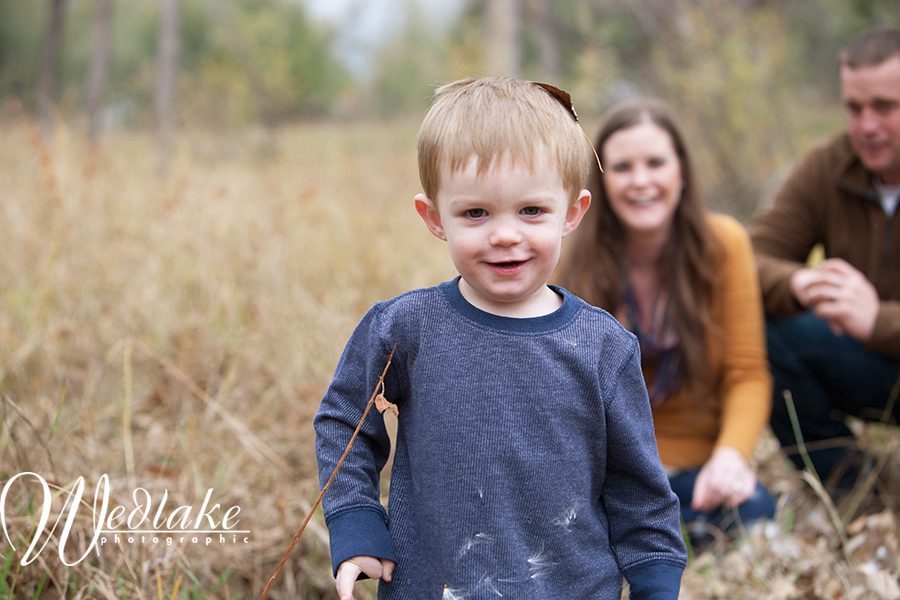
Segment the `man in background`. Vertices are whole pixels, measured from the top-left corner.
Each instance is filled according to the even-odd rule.
[[[900,218],[894,218],[900,194],[900,29],[878,28],[864,32],[849,43],[841,54],[840,78],[842,98],[848,117],[847,130],[809,152],[797,165],[779,191],[771,209],[757,217],[751,227],[767,317],[767,345],[775,384],[771,427],[795,465],[803,467],[784,394],[789,391],[796,409],[800,432],[820,478],[840,489],[849,489],[860,470],[861,458],[845,415],[897,423],[898,415],[897,387],[900,374]],[[807,266],[807,256],[817,243],[823,246],[826,259],[814,267]]]

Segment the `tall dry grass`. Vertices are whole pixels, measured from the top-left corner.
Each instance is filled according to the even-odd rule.
[[[214,487],[217,501],[242,507],[240,526],[252,529],[252,544],[177,550],[105,549],[99,558],[73,568],[59,568],[48,551],[45,563],[12,569],[9,578],[23,594],[46,574],[54,586],[104,597],[156,597],[158,573],[167,591],[183,573],[182,589],[211,590],[228,567],[235,569],[222,587],[249,595],[261,588],[316,491],[311,418],[352,327],[370,304],[410,287],[430,284],[453,274],[439,242],[418,225],[411,201],[417,189],[413,123],[345,127],[310,125],[269,135],[257,131],[234,135],[184,134],[168,177],[158,178],[152,137],[126,134],[111,137],[93,150],[71,129],[59,128],[53,138],[43,142],[26,119],[4,121],[0,151],[5,197],[0,207],[0,392],[3,396],[0,450],[3,480],[16,472],[35,471],[66,488],[81,474],[90,487],[106,472],[125,505],[135,484],[170,494],[172,504],[199,504],[207,487]],[[282,578],[282,596],[314,598],[331,586],[322,526],[307,533]]]
[[[414,151],[415,123],[302,125],[276,132],[183,133],[167,177],[158,177],[152,136],[118,133],[91,149],[73,129],[62,127],[45,142],[23,116],[9,113],[0,124],[0,171],[4,194],[0,212],[0,479],[25,471],[38,472],[64,491],[83,475],[90,491],[102,473],[110,474],[114,500],[129,506],[132,488],[143,486],[157,497],[167,489],[171,505],[198,505],[209,487],[223,506],[240,505],[240,527],[252,530],[249,544],[107,546],[76,567],[61,566],[51,544],[40,560],[23,568],[4,539],[0,558],[0,592],[12,597],[137,598],[253,598],[261,590],[317,493],[311,419],[348,335],[363,312],[374,302],[413,287],[435,284],[454,274],[442,244],[428,235],[411,206],[418,185]],[[857,522],[844,533],[853,547],[841,549],[834,525],[819,514],[822,501],[785,467],[771,441],[760,452],[763,476],[782,499],[777,523],[750,533],[737,545],[726,542],[695,558],[685,577],[685,598],[764,598],[851,597],[893,593],[898,576],[897,507]],[[333,598],[325,528],[317,515],[303,537],[269,598]],[[17,543],[27,538],[33,519],[25,490],[15,493],[17,510],[9,525]],[[887,429],[874,446],[885,457],[897,452],[897,435]],[[85,511],[75,525],[82,548],[92,526]],[[358,597],[374,598],[372,584],[365,584]],[[59,510],[65,492],[57,491],[55,506]]]

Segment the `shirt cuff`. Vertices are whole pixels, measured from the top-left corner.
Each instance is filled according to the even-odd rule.
[[[367,507],[343,511],[330,518],[327,523],[329,531],[333,573],[336,577],[338,569],[343,562],[355,556],[368,556],[397,562],[391,539],[383,512]]]
[[[675,562],[657,560],[652,562],[629,568],[624,573],[630,587],[630,600],[677,600],[684,566]]]

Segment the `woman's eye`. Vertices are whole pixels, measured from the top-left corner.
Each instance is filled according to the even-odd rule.
[[[476,219],[484,217],[486,214],[486,210],[479,208],[475,208],[473,209],[469,209],[465,212],[465,216],[469,218]]]
[[[543,213],[541,208],[534,206],[529,206],[522,209],[522,213],[527,216],[537,216]]]
[[[611,168],[612,172],[622,173],[626,173],[631,169],[631,165],[627,163],[614,163]]]
[[[652,158],[648,161],[648,165],[653,168],[663,167],[666,163],[666,160],[662,158]]]

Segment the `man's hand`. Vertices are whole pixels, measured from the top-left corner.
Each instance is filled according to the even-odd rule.
[[[848,335],[861,342],[867,341],[872,335],[880,304],[877,292],[874,287],[861,272],[844,260],[835,258],[826,260],[814,269],[803,268],[794,273],[790,283],[792,291],[800,304],[808,308],[812,308],[817,316],[827,321],[836,335]]]
[[[708,512],[722,505],[730,507],[736,506],[748,499],[754,492],[756,485],[756,477],[743,455],[737,449],[726,446],[721,446],[715,449],[711,457],[701,469],[694,486],[691,507],[696,510]]]
[[[822,273],[818,269],[805,267],[799,269],[792,274],[790,281],[790,289],[794,296],[801,305],[806,308],[814,307],[817,302],[827,300],[827,288],[822,285],[824,281]]]
[[[336,577],[336,587],[340,600],[355,600],[353,589],[358,576],[362,573],[373,579],[382,579],[387,582],[391,581],[394,565],[392,561],[380,559],[369,556],[355,556],[340,564]]]

